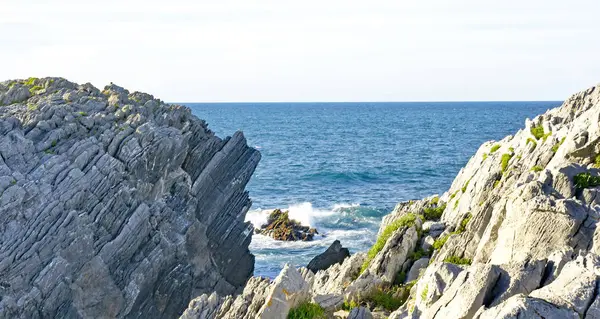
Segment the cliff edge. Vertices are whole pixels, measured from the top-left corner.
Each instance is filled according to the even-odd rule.
[[[194,299],[184,313],[183,318],[285,318],[287,314],[320,313],[329,318],[558,318],[600,318],[600,85],[573,95],[559,107],[526,121],[525,128],[501,140],[485,142],[459,173],[446,193],[424,199],[400,203],[383,219],[376,242],[368,252],[355,254],[342,263],[313,274],[305,268],[286,266],[274,281],[252,277],[243,293],[236,297],[221,297],[217,292]]]
[[[259,152],[247,146],[241,131],[225,139],[218,138],[186,107],[166,104],[148,94],[128,91],[111,83],[101,91],[89,84],[78,85],[61,78],[30,79],[0,82],[0,318],[7,318],[172,318],[181,314],[190,299],[203,293],[233,294],[240,291],[253,272],[254,257],[248,250],[253,228],[243,220],[252,202],[244,189],[260,159]]]

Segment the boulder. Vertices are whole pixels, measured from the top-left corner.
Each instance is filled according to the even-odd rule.
[[[318,271],[327,269],[334,264],[341,264],[346,258],[350,256],[349,250],[347,248],[343,248],[339,240],[335,240],[326,251],[314,257],[309,263],[307,267],[310,270],[314,273]]]
[[[284,318],[288,315],[289,310],[310,299],[310,286],[303,278],[299,271],[287,263],[278,276],[271,285],[270,290],[266,298],[266,302],[259,311],[257,317],[263,319],[275,319]]]
[[[406,282],[410,282],[418,279],[421,272],[422,271],[426,269],[429,264],[430,259],[425,257],[423,257],[414,262],[411,267],[406,277]]]

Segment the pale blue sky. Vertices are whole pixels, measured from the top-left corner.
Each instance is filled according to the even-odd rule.
[[[600,82],[600,21],[600,1],[519,0],[485,1],[480,0],[380,1],[275,0],[271,1],[113,0],[94,1],[56,0],[0,0],[0,79],[51,76],[61,76],[77,82],[90,82],[100,87],[112,81],[133,90],[147,91],[166,101],[435,101],[462,100],[563,100],[570,94]]]

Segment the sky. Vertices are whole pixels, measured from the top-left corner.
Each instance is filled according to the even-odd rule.
[[[34,77],[59,76],[80,83],[90,82],[100,88],[112,81],[131,90],[143,91],[169,102],[350,101],[412,101],[565,100],[570,94],[600,83],[600,21],[600,0],[504,0],[500,1],[458,0],[335,1],[331,0],[274,1],[110,0],[0,0],[0,80]]]

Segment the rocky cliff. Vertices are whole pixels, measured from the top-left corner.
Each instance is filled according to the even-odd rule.
[[[254,260],[248,249],[253,229],[244,219],[251,203],[244,189],[260,158],[260,153],[247,146],[244,136],[239,132],[226,139],[217,138],[207,127],[206,123],[192,115],[187,107],[166,104],[150,95],[126,90],[111,84],[101,91],[89,84],[77,85],[59,77],[0,82],[0,318],[172,318],[178,316],[192,298],[203,293],[233,294],[241,290],[253,272]]]
[[[307,302],[320,305],[329,317],[378,318],[531,318],[600,318],[600,230],[598,226],[600,212],[600,85],[571,96],[559,107],[525,122],[525,128],[502,140],[484,143],[457,176],[448,191],[440,196],[400,203],[382,222],[377,241],[368,253],[357,253],[342,263],[316,273],[287,266],[272,283],[254,277],[252,291],[246,290],[238,298],[203,295],[192,302],[184,314],[184,318],[284,318],[291,309],[302,309]]]

